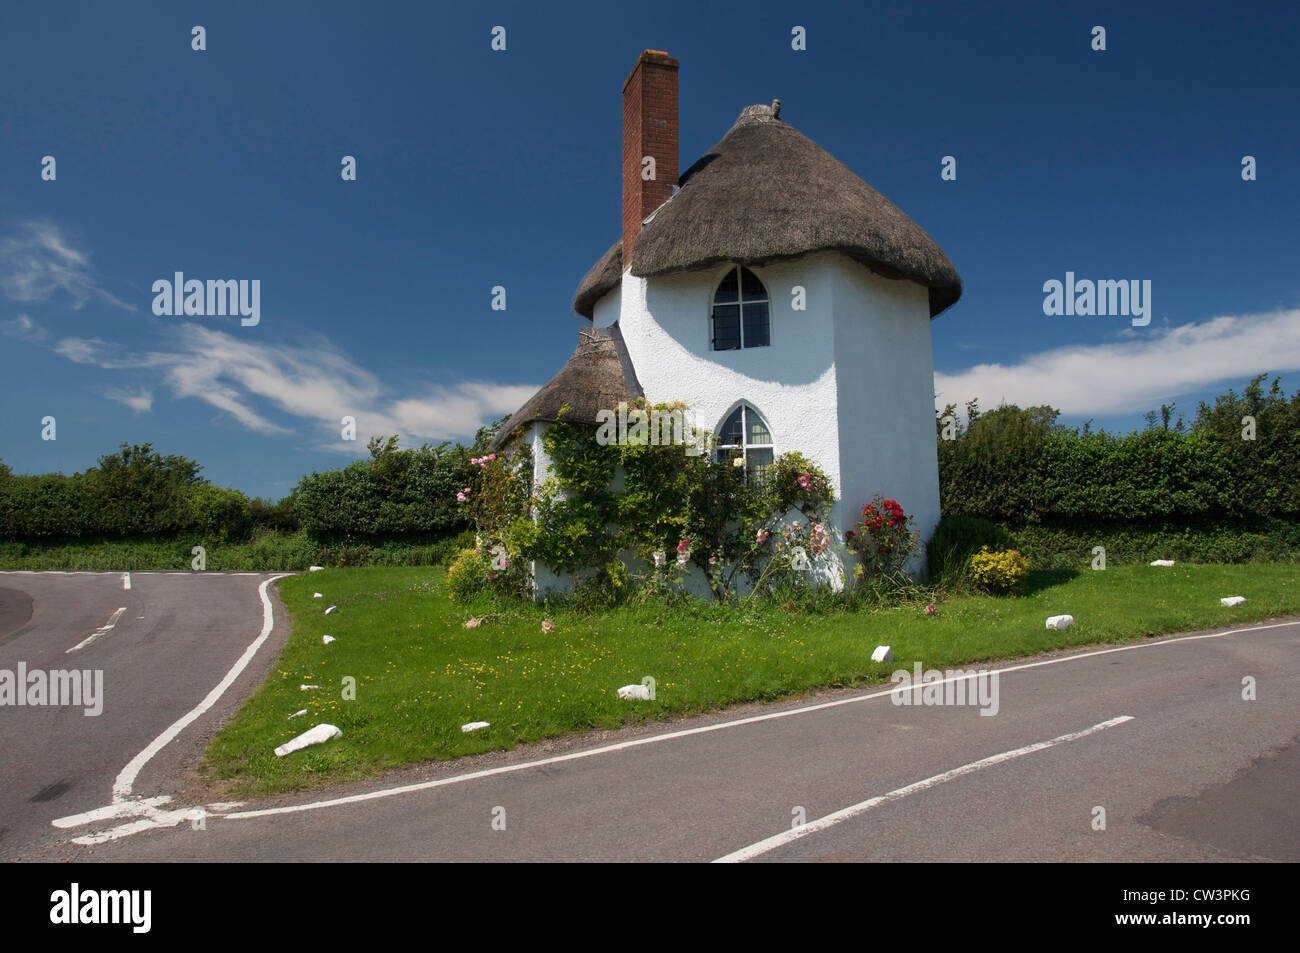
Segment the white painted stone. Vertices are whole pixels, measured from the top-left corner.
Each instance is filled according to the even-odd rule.
[[[622,686],[618,690],[618,694],[620,698],[627,700],[649,700],[650,696],[648,686],[640,684]]]
[[[483,721],[474,721],[461,726],[461,730],[466,733],[490,727],[490,723]]]
[[[288,716],[290,720],[294,718],[299,717],[308,713],[308,709],[302,709]]]
[[[331,614],[337,611],[337,605],[332,605],[325,610],[324,614],[327,615]]]
[[[320,724],[310,729],[288,742],[274,749],[276,757],[283,757],[298,750],[325,742],[342,736],[341,730],[335,726],[327,724]]]
[[[884,662],[893,661],[894,658],[891,647],[882,645],[877,647],[872,654],[871,658],[875,662]]]
[[[1171,560],[1158,559],[1150,562],[1149,566],[1156,566],[1167,567],[1175,565],[1175,561]]]
[[[1222,606],[1229,607],[1239,605],[1245,602],[1245,597],[1239,596],[1224,597],[1220,600]]]
[[[319,592],[315,592],[313,595],[313,598],[323,598],[323,594]]]
[[[1075,620],[1072,615],[1065,614],[1049,617],[1046,621],[1046,628],[1050,630],[1063,630],[1068,628],[1073,625]]]
[[[300,684],[300,691],[315,690],[320,688],[320,685],[309,684]]]
[[[322,636],[322,640],[324,644],[329,644],[337,640],[332,636],[327,634]]]
[[[325,568],[321,566],[310,566],[309,569],[310,572],[322,571]]]

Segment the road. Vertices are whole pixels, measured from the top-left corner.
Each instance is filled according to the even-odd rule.
[[[16,674],[21,663],[29,671],[102,671],[102,712],[87,716],[87,706],[0,706],[0,860],[26,856],[35,846],[67,838],[50,826],[53,819],[109,804],[114,782],[123,769],[171,725],[196,707],[229,672],[263,628],[263,605],[257,588],[273,574],[179,573],[0,573],[0,668]],[[261,683],[288,635],[287,614],[275,604],[275,627],[255,658],[212,709],[142,766],[134,783],[134,794],[152,795],[173,787],[221,722]]]
[[[412,767],[374,781],[208,813],[201,828],[164,812],[164,828],[124,827],[119,817],[80,825],[31,841],[32,824],[107,804],[113,776],[163,722],[196,702],[255,634],[262,616],[252,589],[257,578],[158,579],[155,598],[181,599],[187,607],[207,594],[226,605],[224,618],[206,602],[207,636],[190,635],[189,609],[148,627],[116,629],[98,650],[134,660],[136,691],[163,690],[167,712],[112,721],[107,707],[96,743],[56,722],[44,742],[28,745],[23,788],[2,805],[27,804],[22,822],[1,843],[24,843],[23,859],[94,861],[902,861],[1298,861],[1300,855],[1300,621],[1277,621],[1115,647],[1097,647],[998,665],[998,714],[984,717],[975,706],[895,706],[886,690],[848,690],[609,732],[592,733],[455,762]],[[103,622],[109,579],[77,580],[78,598],[61,598],[59,611],[79,620],[58,642]],[[143,770],[132,796],[162,793],[196,755],[197,745],[178,742]],[[256,685],[251,671],[232,688],[227,710]],[[74,783],[49,801],[29,799],[66,778]],[[0,667],[13,657],[11,641],[0,636]],[[261,672],[278,651],[274,636],[263,649]],[[196,737],[210,730],[215,711],[194,723]],[[56,641],[47,621],[31,644]],[[42,592],[22,583],[34,595],[39,621]],[[1243,698],[1243,679],[1253,684],[1254,699]],[[161,660],[162,646],[180,649]]]

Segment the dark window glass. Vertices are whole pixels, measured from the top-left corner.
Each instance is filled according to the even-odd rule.
[[[712,345],[714,350],[726,350],[770,345],[770,306],[767,291],[760,279],[749,269],[737,266],[728,271],[721,281],[715,293],[712,314]]]
[[[765,486],[774,463],[774,451],[770,448],[757,448],[748,450],[747,457],[747,475],[757,486]]]
[[[719,431],[718,446],[742,446],[743,424],[743,408],[738,407],[728,418]]]
[[[715,303],[728,303],[735,302],[739,299],[737,276],[735,269],[729,271],[719,286],[714,297]]]
[[[743,339],[745,347],[768,346],[770,342],[769,306],[767,302],[744,305],[744,334]]]
[[[715,306],[713,313],[713,346],[715,350],[736,349],[740,347],[740,319],[739,315],[740,307],[734,304]]]

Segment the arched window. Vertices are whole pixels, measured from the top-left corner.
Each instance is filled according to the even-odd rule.
[[[747,268],[736,266],[727,272],[715,292],[711,313],[712,350],[727,350],[770,345],[770,308],[767,290],[759,278]]]
[[[747,404],[741,404],[727,418],[718,431],[715,446],[716,459],[720,461],[745,459],[746,479],[761,479],[766,471],[774,462],[774,451],[771,433],[767,423],[758,412]]]

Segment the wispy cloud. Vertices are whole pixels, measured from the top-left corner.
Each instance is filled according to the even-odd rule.
[[[517,409],[536,391],[533,385],[504,385],[475,380],[425,388],[422,392],[398,394],[323,338],[308,346],[276,345],[192,324],[173,330],[171,346],[139,353],[127,353],[117,344],[97,338],[69,338],[59,341],[53,350],[74,362],[112,370],[161,372],[161,382],[174,397],[200,399],[255,432],[266,434],[310,433],[319,448],[350,452],[363,451],[368,437],[401,434],[404,444],[472,437],[480,426]],[[356,418],[357,442],[340,440],[343,416]],[[128,400],[112,397],[139,409],[148,409],[139,391]]]
[[[1065,347],[1044,351],[1013,364],[981,364],[956,373],[935,373],[937,407],[952,403],[961,408],[974,397],[987,409],[1004,402],[1024,407],[1047,404],[1067,414],[1092,415],[1138,413],[1168,399],[1226,381],[1247,379],[1263,372],[1278,373],[1300,370],[1300,308],[1261,314],[1219,317],[1142,334],[1125,335],[1126,339],[1111,343]]]
[[[135,310],[134,306],[119,299],[98,284],[86,253],[77,249],[61,228],[50,221],[29,221],[18,224],[15,232],[0,238],[0,287],[10,299],[23,303],[45,302],[61,292],[69,297],[73,308],[78,310],[90,299],[99,299],[126,310]]]
[[[45,328],[38,325],[26,314],[19,314],[14,318],[0,325],[0,329],[5,335],[18,338],[31,343],[40,343],[48,339],[48,333]]]
[[[153,399],[153,392],[145,388],[140,388],[134,391],[115,389],[110,389],[105,392],[105,396],[121,403],[138,412],[147,412],[152,409]]]

